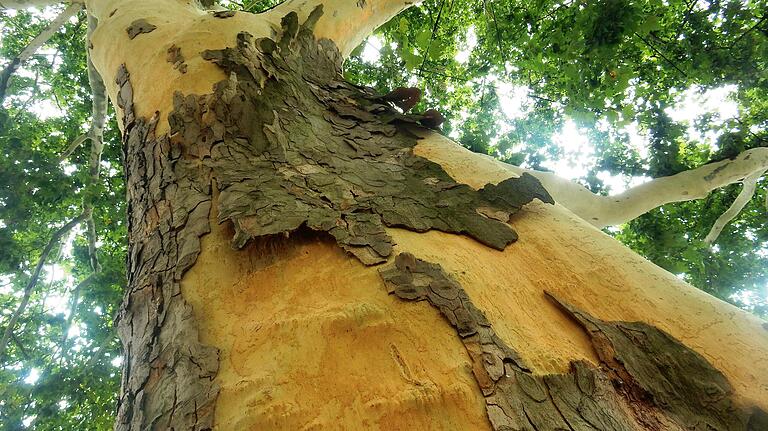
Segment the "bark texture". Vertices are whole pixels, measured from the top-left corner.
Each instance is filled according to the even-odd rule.
[[[475,190],[452,179],[439,165],[413,154],[425,115],[403,115],[392,108],[382,97],[343,81],[340,76],[341,57],[333,42],[315,39],[311,30],[323,10],[317,7],[303,25],[295,13],[287,14],[274,38],[259,38],[241,32],[235,47],[201,54],[222,68],[228,77],[205,96],[176,94],[168,136],[154,136],[159,114],[150,119],[135,116],[130,75],[124,67],[118,75],[118,103],[123,110],[124,138],[129,196],[130,250],[128,291],[118,323],[126,357],[117,429],[211,429],[218,388],[214,381],[218,368],[218,351],[201,343],[191,308],[180,296],[179,281],[195,263],[201,250],[201,237],[211,231],[210,218],[233,226],[232,246],[242,248],[250,239],[308,229],[329,233],[337,244],[369,266],[389,261],[395,243],[384,227],[400,227],[419,232],[431,230],[464,234],[500,251],[518,238],[507,223],[511,215],[532,200],[553,201],[537,180],[528,174]],[[486,399],[489,419],[497,430],[560,429],[754,429],[749,414],[734,407],[728,381],[702,358],[666,334],[647,325],[602,322],[564,304],[563,308],[588,330],[604,367],[599,369],[585,362],[573,362],[570,373],[535,376],[515,351],[496,335],[484,313],[474,306],[465,291],[439,267],[403,254],[396,259],[396,267],[381,273],[403,299],[425,299],[437,307],[459,333],[474,364],[473,373]],[[127,30],[132,39],[157,29],[154,24],[140,20]],[[167,59],[183,74],[181,50],[171,48]]]
[[[536,178],[527,175],[477,190],[455,182],[438,165],[412,154],[418,139],[407,128],[418,126],[425,116],[403,116],[371,92],[341,80],[341,56],[329,40],[316,41],[311,29],[323,10],[319,7],[302,26],[294,12],[285,16],[280,37],[275,40],[240,34],[235,48],[203,53],[203,57],[219,64],[230,77],[216,85],[212,94],[203,96],[177,94],[169,117],[170,136],[154,137],[158,116],[148,119],[135,117],[130,73],[123,67],[118,75],[118,104],[123,111],[130,225],[129,287],[118,324],[127,357],[118,417],[118,429],[172,428],[177,429],[210,429],[217,388],[212,382],[218,367],[216,349],[200,345],[190,306],[180,297],[178,280],[195,262],[200,251],[200,237],[208,232],[214,180],[220,192],[217,210],[219,223],[231,222],[235,229],[233,246],[240,249],[252,238],[292,232],[304,226],[331,234],[339,245],[366,264],[384,263],[392,253],[393,243],[383,226],[397,226],[419,231],[434,229],[470,236],[499,250],[518,238],[506,223],[512,214],[534,198],[553,203]],[[139,19],[127,31],[131,39],[154,30],[156,25]]]
[[[401,253],[396,257],[394,265],[380,271],[391,292],[403,300],[427,301],[441,312],[462,339],[473,364],[472,370],[486,399],[488,416],[495,431],[550,430],[630,430],[641,429],[658,430],[681,429],[712,430],[758,430],[768,426],[764,412],[757,410],[753,412],[737,408],[732,398],[733,390],[725,377],[702,357],[661,330],[640,322],[604,322],[552,297],[564,310],[581,324],[588,333],[601,361],[599,368],[584,361],[573,362],[568,374],[534,375],[516,352],[496,335],[484,313],[476,308],[462,287],[438,265],[421,260],[408,253]]]
[[[118,104],[123,109],[125,126],[123,142],[127,177],[129,232],[128,289],[117,319],[118,334],[123,342],[124,354],[123,375],[115,430],[169,429],[188,430],[212,429],[214,401],[218,390],[212,381],[218,371],[218,354],[217,349],[200,345],[191,307],[181,298],[179,281],[183,273],[192,266],[200,250],[200,236],[210,231],[208,217],[211,206],[211,178],[196,176],[197,160],[179,157],[181,153],[172,151],[168,137],[154,138],[157,117],[148,120],[134,117],[132,89],[127,71],[123,68],[116,79],[120,89]]]

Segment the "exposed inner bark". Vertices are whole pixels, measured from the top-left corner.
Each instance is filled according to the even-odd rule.
[[[501,250],[517,238],[507,223],[511,215],[532,199],[553,202],[537,180],[528,174],[477,190],[455,182],[439,165],[412,154],[418,139],[411,131],[424,117],[402,115],[370,91],[342,81],[340,73],[341,59],[335,46],[328,40],[316,41],[311,30],[322,10],[317,8],[302,26],[293,12],[283,19],[281,34],[273,40],[240,33],[235,48],[202,53],[229,74],[208,96],[176,94],[168,137],[153,134],[160,114],[149,120],[135,117],[130,76],[124,67],[118,75],[118,103],[124,112],[124,145],[128,183],[130,248],[129,259],[129,288],[117,323],[126,353],[117,429],[212,429],[216,395],[217,350],[200,343],[191,308],[180,296],[179,280],[198,258],[201,236],[209,232],[214,180],[220,194],[215,201],[219,223],[231,222],[235,230],[233,246],[240,248],[251,238],[289,233],[303,227],[329,233],[339,245],[368,266],[388,261],[394,245],[384,226],[397,226],[421,232],[433,229],[466,235]],[[435,266],[401,254],[394,269],[381,274],[404,299],[429,299],[458,330],[475,364],[474,374],[488,401],[488,415],[496,429],[624,429],[689,425],[686,420],[716,429],[746,429],[748,414],[735,409],[730,401],[731,389],[724,377],[699,356],[652,327],[608,324],[566,307],[598,340],[608,372],[579,361],[569,374],[534,377],[516,353],[494,333],[481,311],[475,308],[461,287]],[[686,361],[653,363],[660,369],[677,366],[682,374],[694,366],[702,381],[669,382],[675,389],[668,393],[646,380],[647,369],[628,366],[629,359],[671,352],[685,356]],[[614,334],[627,328],[657,343],[644,350]],[[708,402],[702,405],[676,402],[673,395],[692,391]],[[172,51],[168,59],[175,65],[184,65],[180,51]],[[151,30],[140,22],[134,35]],[[629,406],[629,398],[643,401]]]

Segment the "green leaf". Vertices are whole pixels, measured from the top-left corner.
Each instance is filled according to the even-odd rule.
[[[446,47],[442,41],[434,40],[431,45],[428,52],[428,55],[431,60],[436,61],[440,59],[443,55],[446,50]]]
[[[422,29],[417,35],[415,41],[418,48],[424,52],[426,52],[429,47],[430,42],[432,33],[426,29]]]
[[[404,17],[403,17],[399,19],[399,24],[398,28],[399,32],[403,34],[407,34],[409,30],[409,24],[408,20]]]
[[[638,28],[638,32],[644,35],[649,33],[653,31],[657,31],[661,29],[661,26],[658,17],[654,15],[650,15],[645,17],[645,19],[640,22]]]

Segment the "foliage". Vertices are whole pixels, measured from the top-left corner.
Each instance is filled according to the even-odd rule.
[[[401,85],[423,88],[425,97],[415,110],[438,108],[448,119],[443,130],[469,148],[527,168],[544,169],[569,156],[572,147],[552,139],[567,126],[574,126],[595,145],[587,159],[572,162],[586,166],[577,179],[596,193],[609,193],[608,173],[627,180],[668,175],[738,154],[745,149],[766,145],[768,117],[768,29],[766,1],[556,0],[428,0],[421,6],[410,9],[383,26],[344,65],[347,78],[383,93]],[[21,301],[22,290],[53,231],[80,213],[85,195],[96,197],[95,217],[102,271],[92,276],[84,229],[78,228],[58,245],[0,363],[0,429],[110,429],[119,378],[119,346],[112,323],[125,283],[124,267],[126,242],[125,211],[119,131],[111,114],[100,183],[88,189],[88,141],[62,162],[59,156],[88,127],[90,104],[84,57],[85,18],[83,14],[68,24],[11,79],[8,96],[0,109],[0,330]],[[763,179],[757,196],[711,248],[701,241],[715,220],[738,195],[739,185],[727,187],[700,201],[664,206],[622,226],[607,231],[651,260],[702,289],[764,317],[768,315],[768,225],[764,206],[767,180]],[[4,66],[46,25],[39,12],[0,12],[0,60]],[[739,111],[735,117],[723,118],[702,111],[691,125],[674,118],[673,111],[684,94],[727,87]],[[275,0],[228,2],[230,8],[258,12],[276,5]],[[639,130],[646,140],[638,144],[632,130]],[[46,105],[54,115],[42,115]]]
[[[768,15],[765,1],[721,1],[601,0],[597,1],[427,0],[422,7],[412,8],[380,28],[375,35],[357,49],[345,68],[349,79],[385,92],[397,86],[414,86],[425,89],[425,99],[416,109],[438,108],[449,120],[444,130],[468,148],[529,168],[546,169],[567,156],[575,143],[557,143],[551,137],[571,122],[594,146],[590,160],[572,160],[585,169],[576,179],[597,194],[611,191],[604,178],[647,179],[665,176],[734,156],[746,149],[768,145],[768,93]],[[765,201],[758,195],[711,247],[701,242],[716,219],[729,207],[741,188],[736,185],[715,192],[703,201],[666,205],[623,226],[606,230],[639,253],[704,290],[764,317],[768,316],[768,244]],[[739,108],[734,118],[719,118],[716,113],[700,112],[692,124],[672,118],[682,96],[733,87],[732,102]],[[639,130],[645,142],[637,145],[631,131]],[[766,180],[759,187],[764,197]]]

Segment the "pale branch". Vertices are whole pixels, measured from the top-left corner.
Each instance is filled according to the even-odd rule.
[[[99,181],[101,160],[103,151],[103,131],[106,123],[108,102],[107,91],[103,79],[94,66],[90,55],[91,45],[91,36],[98,24],[97,19],[89,14],[88,19],[88,35],[86,39],[87,65],[88,76],[92,97],[92,118],[88,137],[91,142],[91,149],[89,161],[89,188],[95,189]],[[84,210],[89,213],[86,223],[90,264],[94,272],[99,272],[101,267],[98,261],[96,246],[97,235],[93,215],[93,193],[87,193],[84,202]]]
[[[93,205],[88,203],[85,208],[92,212],[86,221],[86,234],[88,242],[89,261],[91,268],[94,272],[101,272],[101,265],[98,260],[97,247],[96,243],[97,239],[95,224],[92,213]]]
[[[62,1],[54,0],[0,0],[0,10],[7,9],[24,9],[28,8],[33,7],[40,9],[49,6],[54,6],[63,3]],[[66,3],[77,4],[82,4],[84,0],[72,0]]]
[[[22,300],[6,326],[0,343],[0,358],[2,358],[6,350],[7,344],[20,317],[25,311],[31,297],[31,295],[39,279],[41,273],[50,253],[63,236],[76,226],[86,220],[90,213],[84,211],[79,215],[54,232],[41,254],[37,264],[25,288]]]
[[[94,281],[96,274],[92,273],[86,278],[77,284],[72,291],[72,294],[69,306],[69,313],[63,328],[62,338],[60,343],[61,355],[62,359],[65,354],[68,340],[68,333],[72,325],[77,309],[82,289]]]
[[[14,72],[51,38],[70,18],[78,13],[84,6],[80,3],[72,3],[50,22],[48,26],[25,47],[8,65],[0,74],[0,103],[2,103],[5,99],[10,78]],[[12,8],[7,4],[12,3],[32,6],[36,6],[35,2],[27,2],[19,1],[17,2],[4,2],[0,3],[0,7]]]
[[[74,151],[88,139],[88,134],[82,134],[72,141],[72,142],[62,154],[59,158],[59,163],[63,162],[71,156]]]
[[[278,16],[282,16],[291,11],[295,11],[303,22],[318,5],[323,4],[323,14],[318,21],[315,27],[315,34],[320,38],[327,38],[332,40],[338,47],[344,59],[376,29],[407,8],[419,4],[423,0],[289,0],[272,10]]]
[[[625,223],[653,209],[668,203],[696,200],[706,197],[711,191],[743,180],[751,175],[764,172],[768,167],[768,148],[760,147],[741,152],[736,158],[712,163],[667,177],[658,178],[630,189],[618,195],[608,196],[595,195],[579,185],[550,173],[533,171],[515,168],[516,171],[527,172],[539,178],[555,200],[598,228]]]
[[[756,191],[758,181],[765,171],[758,171],[744,179],[742,190],[729,208],[718,218],[703,241],[708,244],[712,244],[718,238],[725,226],[741,213],[743,209],[752,199]]]

